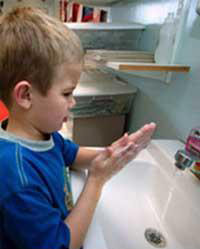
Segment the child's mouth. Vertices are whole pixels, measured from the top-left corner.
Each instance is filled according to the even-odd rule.
[[[68,118],[66,116],[63,120],[63,122],[67,122]]]

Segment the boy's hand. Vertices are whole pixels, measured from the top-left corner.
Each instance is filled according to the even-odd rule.
[[[137,152],[139,152],[143,149],[147,147],[156,128],[156,124],[155,123],[151,123],[145,125],[137,131],[136,132],[129,135],[126,132],[125,135],[116,141],[112,144],[112,148],[115,149],[122,147],[131,142],[135,144],[137,148]]]
[[[102,185],[125,166],[126,163],[132,158],[134,154],[136,149],[135,145],[131,142],[130,142],[126,145],[121,147],[114,150],[111,145],[110,146],[106,148],[101,152],[99,154],[96,158],[92,161],[91,166],[89,169],[89,175],[99,183]]]
[[[136,157],[136,156],[141,150],[147,146],[150,141],[151,137],[155,130],[156,126],[154,123],[145,125],[136,132],[130,135],[125,134],[125,135],[103,151],[92,161],[92,165],[89,169],[89,175],[94,179],[101,184],[103,184],[108,180],[115,174],[121,170],[129,161]]]

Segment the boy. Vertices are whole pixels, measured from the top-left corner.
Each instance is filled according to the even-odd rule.
[[[106,181],[116,173],[143,148],[147,145],[155,129],[155,124],[146,125],[134,134],[128,136],[127,134],[107,148],[103,149],[101,152],[80,147],[68,140],[64,140],[57,131],[61,128],[63,122],[67,121],[70,109],[74,106],[75,102],[72,94],[79,80],[83,65],[83,51],[79,40],[75,34],[58,21],[35,9],[29,8],[22,8],[13,10],[1,18],[0,25],[0,97],[9,110],[9,119],[3,123],[0,132],[0,249],[62,249],[66,248],[77,249],[82,245],[103,187]],[[76,169],[84,168],[87,164],[88,172],[87,179],[83,190],[77,202],[70,212],[65,203],[63,167],[70,167]]]

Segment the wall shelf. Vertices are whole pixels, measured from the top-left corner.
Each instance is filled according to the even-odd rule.
[[[137,23],[130,22],[126,23],[121,22],[119,23],[92,23],[74,22],[66,22],[65,25],[71,29],[76,30],[141,30],[145,29],[145,25],[144,25]]]
[[[107,62],[107,66],[117,70],[124,71],[134,71],[132,70],[140,71],[155,71],[174,72],[189,72],[190,70],[190,66],[184,65],[174,64],[170,65],[162,64],[164,65],[153,63],[144,63],[126,62],[116,62],[110,61],[112,62]]]
[[[139,76],[137,77],[156,79],[166,83],[171,83],[172,73],[188,73],[190,70],[190,66],[184,65],[172,64],[168,65],[164,65],[153,63],[146,63],[138,62],[140,63],[130,62],[117,62],[109,61],[106,63],[107,67],[120,71],[125,72],[126,72],[134,76]]]
[[[125,51],[119,50],[121,51],[109,50],[87,50],[86,56],[93,58],[97,61],[101,62],[109,68],[120,71],[126,72],[133,75],[145,78],[157,79],[164,82],[169,83],[171,80],[172,73],[188,73],[190,70],[190,66],[186,65],[176,64],[159,64],[155,63],[154,57],[154,53],[149,52],[145,51]]]

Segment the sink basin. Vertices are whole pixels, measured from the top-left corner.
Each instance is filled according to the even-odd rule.
[[[105,186],[92,223],[87,236],[84,246],[85,249],[146,249],[153,248],[153,245],[148,242],[144,235],[146,230],[150,228],[159,232],[163,237],[165,241],[163,248],[170,249],[199,249],[200,239],[199,233],[200,229],[200,215],[199,211],[200,195],[199,181],[189,170],[181,173],[175,169],[173,159],[159,143],[153,141],[137,158],[131,162],[118,174],[111,179]],[[76,200],[84,184],[85,177],[83,173],[77,172],[72,174],[72,187],[75,201]],[[160,242],[153,237],[154,242]],[[158,243],[155,247],[159,247]]]

